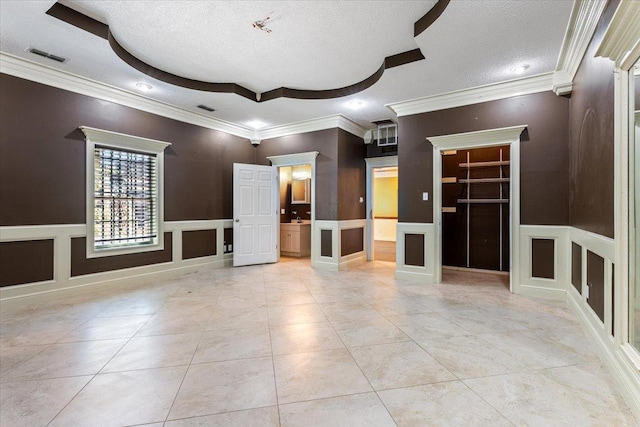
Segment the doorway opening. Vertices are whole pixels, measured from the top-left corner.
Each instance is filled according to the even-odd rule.
[[[278,167],[279,183],[280,211],[280,256],[291,258],[306,258],[310,259],[312,247],[311,243],[313,206],[312,199],[312,164],[301,164],[299,165]]]
[[[395,263],[397,250],[396,243],[398,216],[398,156],[384,156],[386,157],[370,158],[366,159],[367,201],[367,215],[366,252],[368,261],[376,260]]]
[[[459,277],[461,269],[467,273],[492,273],[477,276],[483,282],[490,280],[508,288],[510,264],[509,236],[510,222],[510,147],[507,145],[467,149],[442,151],[441,192],[442,208],[442,252],[443,282]]]
[[[398,218],[398,169],[395,165],[394,167],[386,167],[374,168],[373,173],[373,208],[372,212],[373,244],[373,259],[379,261],[396,262],[396,233]]]
[[[319,151],[273,156],[266,157],[278,169],[278,187],[280,194],[278,199],[280,219],[279,224],[279,233],[280,243],[278,251],[280,257],[280,249],[284,238],[286,253],[290,249],[299,249],[293,246],[296,236],[292,234],[291,240],[288,235],[282,236],[285,230],[292,227],[292,219],[299,229],[304,223],[305,231],[309,230],[309,253],[311,266],[314,266],[316,259],[321,253],[316,245],[315,215],[316,161]],[[281,169],[285,175],[288,170],[282,168],[290,168],[291,193],[285,192],[284,197],[282,189],[287,188],[280,177]],[[294,195],[298,201],[308,198],[309,202],[306,209],[306,203],[290,203]],[[294,168],[303,167],[300,172],[295,173],[297,179],[293,180]],[[303,185],[297,182],[294,190],[293,181],[304,181]],[[302,186],[305,192],[300,193],[298,186]],[[305,219],[309,211],[309,219]],[[302,222],[298,223],[298,216]]]
[[[514,293],[520,293],[520,224],[520,136],[527,127],[526,124],[508,127],[456,134],[428,137],[427,140],[433,145],[433,216],[436,227],[432,246],[434,263],[433,272],[433,279],[434,283],[440,283],[442,278],[442,259],[443,221],[442,176],[443,153],[452,150],[465,150],[501,146],[509,147],[509,152],[508,219],[509,223],[508,232],[508,254],[509,290]]]

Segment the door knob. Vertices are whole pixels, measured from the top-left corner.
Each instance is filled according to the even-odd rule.
[[[236,223],[239,222],[239,219],[236,219],[235,221]]]

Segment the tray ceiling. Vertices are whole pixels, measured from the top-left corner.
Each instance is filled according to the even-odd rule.
[[[104,39],[46,14],[55,1],[0,1],[0,51],[138,93],[137,83],[142,82],[154,86],[145,96],[201,113],[197,105],[204,104],[217,110],[207,115],[247,126],[258,119],[265,126],[273,126],[340,113],[362,124],[393,116],[384,104],[492,83],[554,70],[572,7],[571,0],[452,0],[438,19],[422,33],[414,38],[414,23],[433,8],[437,1],[100,1],[67,1],[63,4],[105,24],[122,47],[137,58],[158,69],[187,78],[204,81],[234,83],[259,93],[282,87],[312,90],[334,89],[360,82],[377,71],[386,57],[419,48],[425,59],[385,70],[380,79],[367,89],[349,96],[323,100],[277,99],[259,103],[232,93],[214,93],[180,87],[150,77],[133,68],[118,57]],[[70,59],[62,64],[25,52],[29,46]],[[530,67],[518,77],[508,69],[523,63]],[[263,24],[263,29],[253,27],[256,22]]]

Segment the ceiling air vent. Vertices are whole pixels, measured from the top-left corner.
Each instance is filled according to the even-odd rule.
[[[28,48],[27,51],[34,54],[53,60],[58,62],[63,63],[67,61],[67,58],[65,58],[42,51],[38,49],[32,48]]]
[[[199,108],[209,112],[212,112],[216,110],[212,108],[202,104],[198,105],[197,108]]]
[[[377,141],[377,145],[382,147],[389,146],[394,146],[398,144],[397,133],[397,125],[393,123],[389,124],[379,124],[377,129],[373,131],[373,140]]]

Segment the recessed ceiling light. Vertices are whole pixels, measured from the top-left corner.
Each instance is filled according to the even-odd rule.
[[[252,120],[252,121],[245,122],[248,126],[254,129],[260,129],[266,126],[266,123],[263,122],[259,120]]]
[[[143,91],[149,91],[153,89],[154,88],[150,85],[145,83],[137,83],[136,86],[139,89]]]
[[[352,100],[346,103],[349,108],[356,110],[361,108],[364,106],[364,102],[360,100]]]
[[[518,74],[520,74],[527,70],[530,66],[529,64],[524,64],[516,66],[515,66],[511,68],[510,69],[511,72]]]

